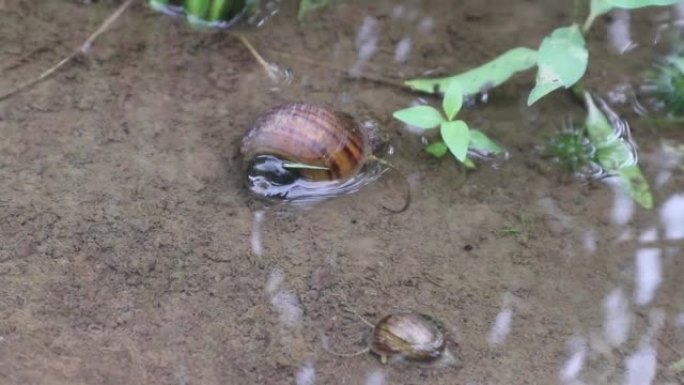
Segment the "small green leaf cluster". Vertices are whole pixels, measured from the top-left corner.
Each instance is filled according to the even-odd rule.
[[[525,71],[536,66],[538,69],[535,86],[528,97],[528,106],[533,104],[556,89],[571,87],[583,77],[588,67],[589,55],[583,35],[591,26],[595,18],[615,8],[634,9],[650,6],[659,6],[675,4],[682,0],[591,0],[589,15],[582,29],[576,24],[555,29],[551,34],[545,37],[537,50],[524,47],[517,47],[476,68],[452,76],[437,78],[421,78],[408,80],[404,83],[413,90],[429,93],[443,93],[452,81],[460,82],[465,95],[473,95],[501,85],[517,73]]]
[[[596,149],[596,159],[605,172],[610,175],[618,176],[618,182],[622,189],[644,208],[649,209],[653,208],[653,200],[649,185],[637,164],[636,154],[632,143],[619,135],[616,135],[616,131],[621,131],[621,127],[614,127],[615,124],[627,124],[623,121],[611,122],[602,110],[597,106],[589,92],[584,92],[585,105],[587,106],[587,116],[585,122],[585,127],[588,138]]]
[[[474,167],[474,163],[467,157],[469,149],[481,152],[499,154],[504,150],[479,130],[472,129],[462,120],[455,120],[456,116],[462,107],[464,98],[463,90],[459,82],[451,82],[444,95],[442,106],[444,115],[434,107],[427,105],[414,106],[394,112],[393,117],[409,125],[425,130],[433,129],[439,127],[441,140],[428,145],[426,151],[437,157],[444,157],[449,151],[459,161],[469,167]]]
[[[644,91],[655,101],[656,107],[661,108],[666,112],[669,117],[676,118],[684,117],[684,57],[678,56],[668,59],[663,63],[645,74],[645,78]]]

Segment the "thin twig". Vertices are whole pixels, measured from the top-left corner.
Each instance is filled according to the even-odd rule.
[[[100,25],[98,29],[89,36],[82,45],[81,45],[70,54],[37,77],[23,83],[13,90],[0,96],[0,102],[5,100],[23,91],[28,89],[49,77],[70,62],[79,55],[84,54],[89,50],[93,42],[113,24],[132,4],[135,0],[127,0],[121,4],[117,10],[113,13]]]
[[[240,33],[232,32],[228,31],[228,34],[233,36],[240,40],[241,42],[248,50],[263,69],[271,80],[275,82],[278,81],[278,76],[273,70],[271,64],[266,61],[259,53],[244,35]]]

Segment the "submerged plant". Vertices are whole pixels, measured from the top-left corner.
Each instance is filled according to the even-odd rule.
[[[584,132],[584,128],[571,125],[568,125],[555,135],[549,142],[545,149],[545,154],[561,164],[563,168],[572,173],[586,174],[586,171],[593,168],[596,164],[596,149]]]
[[[664,63],[659,63],[656,67],[645,74],[645,83],[642,87],[643,91],[652,98],[656,108],[663,110],[669,116],[676,117],[680,117],[684,115],[684,57],[679,56],[667,59]]]
[[[259,0],[147,0],[150,7],[156,10],[167,14],[180,16],[184,15],[186,19],[191,25],[207,27],[224,28],[229,28],[251,9],[256,6]]]
[[[466,122],[455,119],[463,104],[464,97],[462,88],[459,82],[451,82],[445,91],[443,101],[444,116],[440,111],[429,105],[419,105],[394,112],[393,116],[400,121],[424,130],[433,129],[439,127],[441,139],[431,144],[426,148],[427,152],[437,157],[444,157],[449,151],[459,161],[468,167],[474,167],[474,163],[468,157],[470,151],[475,154],[492,154],[497,155],[503,153],[503,149],[478,130],[470,129]]]

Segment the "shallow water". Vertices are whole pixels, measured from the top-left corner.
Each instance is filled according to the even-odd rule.
[[[537,46],[544,35],[573,18],[567,1],[422,1],[345,1],[312,16],[306,24],[296,22],[294,6],[284,1],[279,13],[247,36],[267,59],[292,73],[291,83],[274,84],[236,39],[224,33],[204,33],[137,4],[97,41],[86,57],[29,91],[0,104],[0,383],[14,384],[682,384],[684,377],[668,367],[684,356],[684,184],[681,126],[651,124],[634,111],[630,92],[635,77],[668,50],[665,38],[652,45],[663,25],[678,16],[672,8],[615,15],[598,21],[589,37],[592,57],[587,82],[630,122],[642,169],[654,189],[655,208],[647,212],[606,182],[586,183],[565,175],[537,151],[568,119],[583,120],[582,106],[566,94],[556,93],[528,109],[525,103],[534,78],[533,72],[519,76],[461,114],[463,118],[507,147],[509,159],[465,173],[451,159],[435,160],[424,153],[422,139],[391,118],[391,112],[423,99],[436,106],[439,100],[376,81],[352,79],[334,67],[398,82],[409,77],[455,73],[481,63],[514,46]],[[327,103],[360,118],[377,120],[390,137],[395,152],[387,159],[407,175],[414,201],[407,213],[389,216],[381,207],[402,205],[403,181],[388,174],[354,194],[305,208],[268,207],[245,192],[237,148],[246,128],[262,110],[287,101]],[[0,89],[5,90],[42,71],[79,44],[114,9],[111,2],[101,2],[0,0]],[[370,329],[347,308],[374,322],[389,313],[411,309],[432,315],[445,324],[460,365],[447,367],[384,366],[371,354],[342,358],[326,351],[353,352],[362,349]]]

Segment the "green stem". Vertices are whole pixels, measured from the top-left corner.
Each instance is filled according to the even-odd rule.
[[[210,0],[185,0],[184,7],[185,11],[190,15],[194,16],[200,19],[205,19],[210,6]]]
[[[582,31],[585,36],[589,31],[594,22],[598,15],[591,13],[590,13],[585,22],[582,28]]]
[[[590,0],[575,0],[574,7],[574,20],[578,23],[582,21],[588,13],[589,6],[588,1]]]

